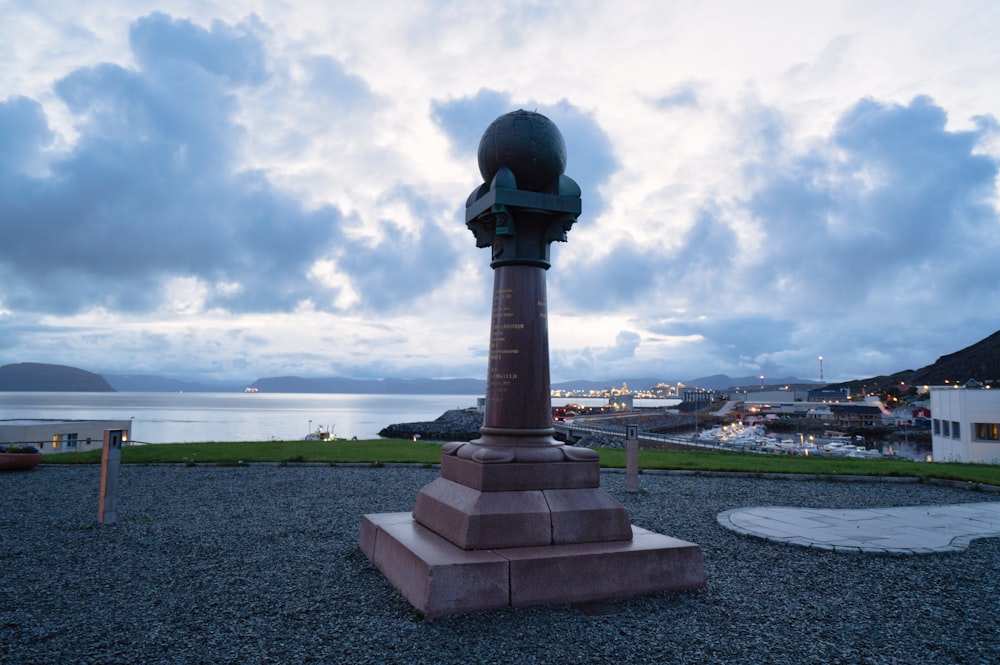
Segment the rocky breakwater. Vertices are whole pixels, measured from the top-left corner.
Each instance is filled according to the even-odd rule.
[[[483,413],[474,408],[448,410],[434,421],[393,424],[386,427],[379,431],[379,436],[388,438],[411,439],[416,436],[423,440],[436,441],[469,441],[480,437],[479,430],[484,421]]]

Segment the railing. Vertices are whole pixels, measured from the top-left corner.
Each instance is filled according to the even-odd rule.
[[[669,435],[639,431],[638,440],[643,441],[665,443],[698,449],[734,452],[741,452],[761,454],[788,454],[788,450],[778,449],[766,449],[758,445],[711,443],[695,439],[690,435]],[[554,426],[555,430],[565,435],[568,440],[579,438],[578,433],[598,434],[625,438],[625,427],[621,425],[597,425],[582,419],[577,419],[571,424],[555,422]],[[818,451],[812,454],[823,455]]]
[[[576,420],[572,424],[560,423],[554,423],[554,429],[570,438],[576,438],[576,434],[580,432],[620,437],[625,438],[625,427],[621,425],[596,425]],[[707,443],[694,440],[689,436],[659,434],[640,431],[638,437],[639,441],[648,441],[666,443],[696,448],[716,450],[737,450],[738,448]]]
[[[0,446],[32,446],[43,452],[47,452],[51,451],[51,439],[45,440],[19,441],[0,441]],[[84,438],[77,441],[77,445],[72,447],[67,446],[66,442],[59,440],[60,446],[57,450],[59,452],[76,452],[86,447]],[[128,440],[123,442],[123,446],[154,445],[149,442],[144,442],[136,440]],[[94,439],[87,450],[100,449],[103,444],[102,440]]]

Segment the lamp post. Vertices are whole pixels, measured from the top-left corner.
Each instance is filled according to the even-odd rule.
[[[699,415],[700,403],[696,398],[695,405],[695,435],[698,435],[699,424],[698,419]]]

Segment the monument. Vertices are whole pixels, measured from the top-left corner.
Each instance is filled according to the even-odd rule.
[[[490,248],[494,280],[484,424],[476,441],[445,444],[442,451],[440,476],[418,492],[412,512],[363,515],[359,547],[413,606],[429,617],[492,608],[614,599],[662,591],[694,589],[706,583],[701,552],[697,545],[632,526],[627,509],[601,488],[598,453],[555,441],[551,417],[546,281],[551,242],[564,241],[581,212],[581,188],[565,174],[566,147],[559,129],[542,114],[520,110],[498,117],[486,130],[479,144],[478,165],[484,181],[466,201],[466,222],[480,248]]]

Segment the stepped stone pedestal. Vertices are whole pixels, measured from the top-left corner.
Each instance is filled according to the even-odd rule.
[[[410,512],[365,515],[362,521],[360,548],[401,594],[429,620],[451,614],[482,610],[559,603],[572,603],[614,599],[665,591],[691,590],[706,584],[702,555],[697,545],[635,527],[631,528],[630,538],[616,541],[478,550],[464,550],[414,520]]]
[[[494,284],[485,416],[478,440],[443,446],[440,476],[418,492],[412,512],[363,515],[359,547],[413,606],[428,618],[483,609],[614,599],[662,591],[690,590],[706,584],[701,550],[697,545],[632,526],[626,507],[600,488],[599,460],[595,451],[564,445],[552,437],[545,271],[550,267],[549,244],[563,240],[581,211],[579,186],[565,175],[565,146],[560,132],[546,117],[521,110],[497,118],[480,141],[479,163],[484,182],[466,201],[466,223],[476,236],[478,247],[491,247]]]

